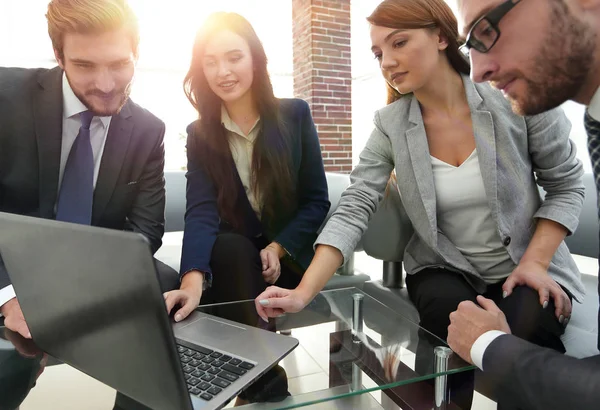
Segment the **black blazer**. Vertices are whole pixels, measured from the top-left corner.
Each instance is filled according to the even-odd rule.
[[[512,335],[504,335],[497,338],[489,345],[484,354],[483,361],[484,372],[495,380],[498,387],[497,395],[512,401],[514,406],[526,410],[600,409],[600,355],[579,359],[563,355],[553,350],[544,348],[525,341]],[[600,298],[600,283],[598,291]],[[600,349],[600,335],[598,343]]]
[[[306,270],[314,254],[313,247],[318,231],[326,216],[330,206],[327,185],[318,136],[307,103],[299,99],[281,99],[279,108],[282,121],[286,124],[290,136],[292,157],[292,175],[297,185],[297,208],[290,210],[281,210],[275,221],[262,221],[258,219],[250,204],[239,176],[237,186],[239,193],[236,208],[240,215],[244,215],[244,231],[240,233],[250,238],[262,235],[270,241],[275,240],[289,252],[292,259]],[[203,148],[201,141],[194,133],[195,122],[188,127],[187,153],[188,157],[187,186],[185,223],[181,267],[181,274],[195,269],[211,275],[210,260],[213,245],[220,230],[231,230],[230,225],[225,221],[221,221],[217,203],[216,191],[213,183],[199,162],[197,151]],[[263,130],[273,127],[273,124],[263,124]],[[235,168],[235,164],[232,160],[231,166]],[[268,230],[267,226],[275,227]]]
[[[55,218],[54,208],[57,198],[62,136],[63,106],[62,83],[63,71],[58,67],[51,70],[41,69],[0,68],[0,212],[5,212],[51,219]],[[154,252],[160,247],[164,230],[165,191],[164,186],[164,122],[129,99],[119,114],[112,117],[102,158],[93,200],[92,226],[139,232],[147,237]],[[9,285],[9,280],[0,262],[0,288]]]

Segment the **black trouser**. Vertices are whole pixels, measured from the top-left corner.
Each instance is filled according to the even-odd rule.
[[[177,271],[172,268],[159,260],[155,258],[155,264],[158,274],[161,290],[164,293],[172,290],[179,289],[180,285],[179,275]]]
[[[215,242],[211,256],[211,266],[213,278],[212,286],[202,293],[201,305],[216,303],[254,299],[267,288],[270,284],[264,281],[262,274],[262,263],[259,252],[270,243],[263,237],[251,238],[235,233],[220,233]],[[253,383],[242,391],[239,396],[251,402],[278,401],[289,395],[287,391],[287,377],[281,366],[275,366]],[[284,288],[293,289],[299,284],[302,277],[302,270],[294,266],[292,262],[282,259],[281,264],[281,273],[275,285]],[[251,325],[259,324],[267,327],[257,315],[255,309],[250,312],[241,308],[234,319],[240,322]]]
[[[254,299],[267,288],[270,284],[264,281],[262,274],[262,264],[259,252],[266,247],[269,243],[265,238],[261,237],[249,239],[245,236],[235,233],[223,233],[218,235],[211,256],[211,266],[213,279],[212,286],[202,294],[201,304],[220,303],[241,300]],[[285,288],[292,289],[298,285],[302,277],[301,271],[295,268],[284,259],[281,263],[281,274],[275,285]]]
[[[412,275],[408,275],[406,281],[408,293],[420,316],[420,326],[446,341],[450,322],[449,315],[456,310],[460,302],[470,300],[476,303],[477,293],[461,275],[445,269],[434,268],[424,270]],[[564,353],[565,349],[560,339],[564,329],[555,316],[555,305],[551,297],[546,310],[540,305],[538,292],[525,286],[516,287],[509,297],[502,299],[502,289],[503,281],[489,286],[483,296],[493,300],[504,313],[513,335],[531,342]],[[459,407],[465,410],[470,408],[472,403],[474,380],[473,372],[455,374],[450,378],[451,398]],[[433,370],[433,351],[430,343],[421,343],[417,349],[416,370],[420,373]],[[502,398],[499,398],[499,408],[502,408]]]

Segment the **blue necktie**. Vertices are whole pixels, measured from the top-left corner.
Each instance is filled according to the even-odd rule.
[[[597,198],[600,191],[600,122],[593,118],[586,112],[584,120],[585,129],[588,135],[588,149],[592,164],[594,177],[596,186],[596,192]],[[600,328],[600,310],[599,308],[598,319],[598,325]],[[598,349],[600,349],[600,334],[598,337]],[[598,285],[600,296],[600,281]],[[600,205],[600,200],[598,200],[598,205]],[[599,218],[600,216],[600,207],[599,209]]]
[[[64,169],[62,182],[58,197],[56,220],[87,225],[91,225],[93,194],[94,161],[90,138],[90,125],[94,115],[89,111],[80,112],[81,127],[71,149]]]

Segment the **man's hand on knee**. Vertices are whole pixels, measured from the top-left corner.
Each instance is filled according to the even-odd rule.
[[[15,298],[13,298],[0,307],[0,312],[5,318],[4,325],[9,329],[20,334],[22,336],[26,338],[31,339],[31,335],[19,304],[18,300]]]
[[[454,352],[470,363],[473,363],[471,356],[471,348],[480,336],[489,331],[494,330],[498,330],[510,334],[511,331],[504,314],[492,300],[487,299],[482,296],[478,296],[477,301],[481,307],[470,301],[464,301],[459,304],[458,309],[450,314],[450,324],[448,328],[448,337],[447,342]]]

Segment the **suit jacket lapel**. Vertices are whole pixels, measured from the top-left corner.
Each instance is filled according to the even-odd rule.
[[[92,223],[95,223],[102,215],[109,201],[116,186],[121,169],[128,151],[133,129],[133,121],[128,101],[122,109],[120,113],[112,117],[108,132],[102,157],[98,176],[94,193],[92,216]]]
[[[429,222],[431,245],[437,245],[437,222],[436,201],[431,161],[426,133],[419,104],[416,98],[413,95],[411,103],[409,115],[409,120],[414,126],[406,131],[406,138],[411,161],[419,192],[422,200],[423,206],[422,210],[424,211]]]
[[[489,206],[494,220],[498,221],[497,178],[497,159],[494,124],[491,113],[487,109],[483,100],[473,83],[468,76],[463,75],[463,81],[470,109],[479,163]]]
[[[38,148],[39,170],[39,205],[41,217],[50,219],[54,218],[54,207],[57,197],[58,183],[62,142],[63,96],[62,91],[62,70],[58,67],[40,75],[38,80],[40,88],[33,93],[33,111],[36,136]]]

